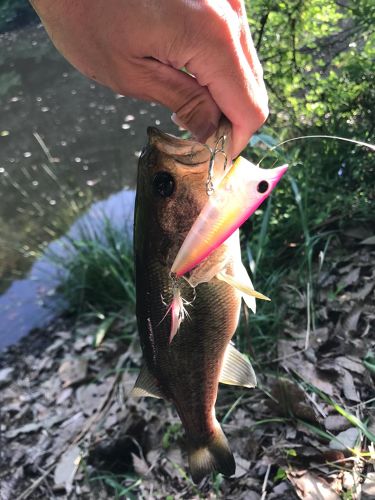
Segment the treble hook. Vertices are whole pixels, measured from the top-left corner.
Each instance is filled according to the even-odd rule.
[[[218,153],[222,153],[224,156],[224,172],[227,165],[227,156],[224,149],[226,139],[226,135],[222,135],[216,142],[213,149],[207,144],[203,145],[209,150],[210,156],[208,172],[208,177],[206,183],[206,192],[209,197],[214,191],[213,179],[215,158]]]

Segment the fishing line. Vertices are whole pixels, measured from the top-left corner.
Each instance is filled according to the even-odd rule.
[[[300,140],[307,139],[321,138],[326,139],[330,139],[339,140],[356,144],[360,146],[368,148],[375,152],[375,145],[367,143],[353,139],[346,138],[338,136],[324,135],[307,135],[305,136],[301,136],[285,140],[274,146],[270,147],[266,154],[262,158],[258,163],[258,167],[262,163],[264,159],[268,157],[270,152],[275,150],[281,146],[287,143]]]

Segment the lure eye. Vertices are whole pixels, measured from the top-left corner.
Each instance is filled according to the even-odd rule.
[[[153,185],[154,193],[164,198],[169,197],[173,194],[175,187],[175,182],[173,177],[167,172],[158,172],[155,176],[153,180]]]
[[[268,190],[269,186],[268,182],[263,180],[264,181],[259,182],[258,187],[257,185],[257,190],[258,192],[263,194],[264,193]]]

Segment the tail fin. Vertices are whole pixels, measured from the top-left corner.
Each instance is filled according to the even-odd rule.
[[[216,422],[215,434],[212,440],[205,446],[193,448],[189,451],[189,465],[191,474],[193,481],[197,484],[207,475],[214,471],[219,472],[226,476],[232,476],[235,472],[236,466],[234,458],[229,446],[227,439],[218,423]]]

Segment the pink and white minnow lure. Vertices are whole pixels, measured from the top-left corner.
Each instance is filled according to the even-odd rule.
[[[230,235],[250,217],[270,194],[287,170],[289,165],[285,165],[272,169],[262,169],[242,157],[238,157],[228,172],[222,179],[204,206],[187,235],[172,265],[171,272],[178,276],[182,276],[191,270],[201,262],[226,240]]]

